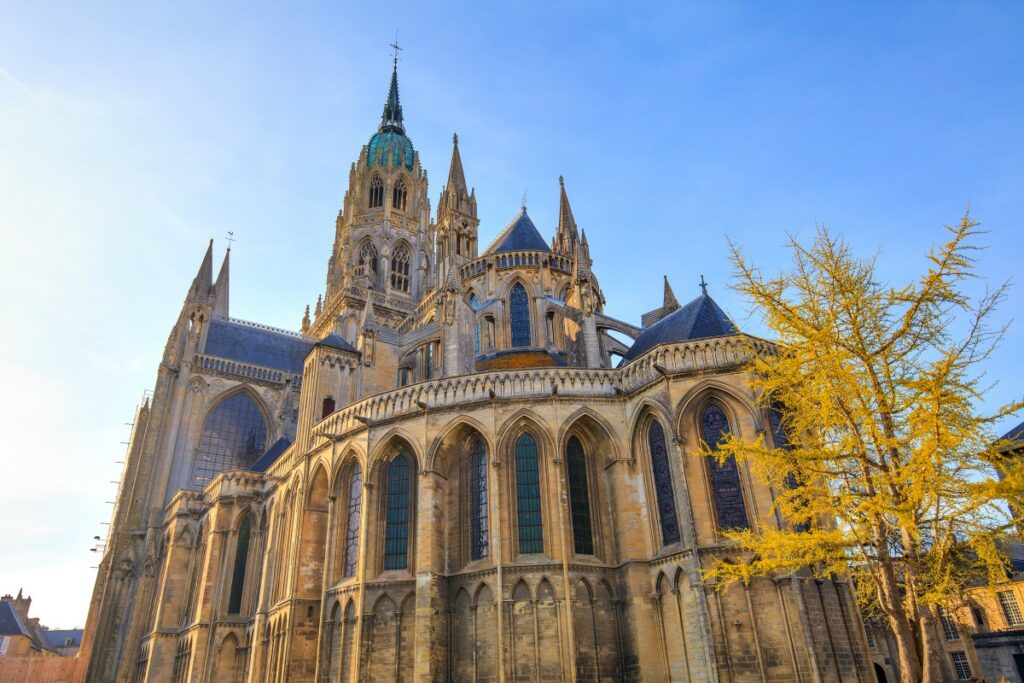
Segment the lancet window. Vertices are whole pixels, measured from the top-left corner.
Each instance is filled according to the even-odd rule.
[[[520,283],[516,283],[510,291],[509,302],[511,337],[511,347],[529,346],[531,341],[529,302],[525,288]]]
[[[239,392],[220,402],[207,418],[204,424],[192,473],[191,484],[194,488],[202,489],[218,474],[224,471],[249,469],[259,456],[264,452],[267,433],[265,421],[259,408],[247,393]]]
[[[408,551],[412,498],[411,494],[412,474],[408,456],[402,453],[392,460],[387,469],[385,523],[384,570],[404,569],[408,568]]]
[[[349,475],[348,484],[343,565],[343,577],[348,578],[356,575],[357,568],[361,515],[362,474],[360,464],[354,463]]]
[[[731,454],[721,464],[713,454],[707,456],[707,462],[710,484],[721,529],[743,529],[749,526],[737,463]],[[707,447],[713,451],[728,438],[730,431],[729,421],[722,407],[715,403],[709,403],[701,415],[701,436]]]
[[[404,211],[406,207],[407,192],[405,182],[403,178],[398,178],[393,187],[393,192],[392,205],[394,209]]]
[[[471,559],[476,560],[488,557],[489,543],[488,497],[487,466],[487,451],[485,442],[478,436],[474,436],[470,442],[469,455],[469,510],[471,519],[470,532]]]
[[[356,276],[367,276],[371,282],[371,286],[376,286],[377,282],[378,264],[378,254],[376,249],[372,243],[368,241],[362,245],[360,250],[356,270]]]
[[[475,343],[474,347],[476,355],[479,355],[481,351],[481,326],[482,322],[477,322],[475,325]],[[470,296],[470,305],[474,312],[478,310],[480,302],[475,293]]]
[[[538,449],[535,439],[529,433],[523,433],[515,443],[515,454],[517,513],[519,553],[543,553],[543,532],[540,487],[540,479]]]
[[[569,439],[566,449],[566,464],[568,472],[568,480],[572,529],[575,553],[593,555],[594,551],[587,467],[585,453],[582,445],[577,437],[573,436]]]
[[[251,532],[250,518],[247,514],[239,527],[235,555],[231,588],[229,596],[228,614],[240,614],[244,592]]]
[[[410,257],[408,248],[404,245],[400,245],[393,253],[391,261],[391,287],[402,292],[410,292]]]
[[[665,435],[662,425],[654,419],[648,429],[648,442],[663,545],[668,545],[680,541],[680,534],[678,525],[672,476],[668,458]]]
[[[369,208],[378,208],[383,206],[384,190],[384,183],[380,176],[374,175],[370,181],[369,190]]]

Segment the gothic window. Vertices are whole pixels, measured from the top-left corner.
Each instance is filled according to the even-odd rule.
[[[479,436],[474,436],[470,444],[469,457],[469,479],[470,493],[469,510],[471,518],[471,559],[476,560],[488,557],[489,541],[488,512],[487,459],[486,444]]]
[[[191,480],[192,486],[198,489],[205,487],[218,473],[231,470],[248,469],[265,450],[266,427],[262,412],[247,393],[240,392],[220,402],[207,418],[201,435]]]
[[[405,182],[403,178],[398,178],[393,187],[393,196],[392,205],[394,209],[404,211],[406,207],[406,202],[407,194]]]
[[[343,574],[345,578],[355,576],[357,568],[361,514],[361,501],[362,485],[361,468],[359,464],[354,463],[349,478],[345,530],[345,539],[343,563]]]
[[[555,312],[551,311],[547,313],[545,320],[545,325],[547,340],[548,344],[555,345],[555,325],[554,327]]]
[[[475,355],[480,355],[481,347],[480,341],[481,339],[481,322],[477,322],[475,326],[475,342],[474,347],[475,351]],[[470,306],[474,312],[478,310],[480,302],[475,293],[470,296]]]
[[[737,464],[734,457],[730,455],[721,465],[714,455],[707,455],[707,462],[710,484],[717,512],[719,525],[723,529],[744,529],[749,527]],[[723,409],[716,403],[710,403],[703,411],[700,424],[702,439],[708,448],[713,451],[728,437],[730,430],[728,419]]]
[[[960,638],[954,618],[946,607],[939,605],[937,609],[945,639],[949,641],[954,641]]]
[[[369,208],[378,208],[383,206],[384,188],[384,183],[380,176],[374,175],[370,181],[369,192]]]
[[[566,462],[568,473],[568,481],[572,529],[575,554],[593,555],[594,551],[586,457],[582,445],[577,437],[573,436],[569,439],[566,449]]]
[[[395,251],[391,260],[391,287],[402,292],[409,292],[410,288],[410,257],[408,248],[404,245],[400,245]]]
[[[336,407],[336,403],[333,397],[329,396],[323,399],[322,405],[321,420],[329,416],[335,411]]]
[[[530,434],[524,432],[515,443],[516,491],[519,553],[543,553],[543,538],[538,449],[536,442]]]
[[[400,387],[405,386],[411,383],[411,370],[408,368],[399,368],[398,373],[398,386]]]
[[[430,342],[425,345],[424,350],[424,378],[428,380],[433,378],[435,369],[435,342]]]
[[[482,342],[482,348],[485,352],[493,350],[494,346],[495,332],[495,320],[493,316],[486,316],[484,319],[484,323],[483,330],[484,334]]]
[[[519,283],[515,283],[510,292],[509,301],[511,336],[511,347],[529,346],[531,338],[530,325],[529,300],[525,288]]]
[[[662,536],[662,544],[667,545],[678,542],[680,537],[677,519],[674,490],[668,456],[664,431],[660,423],[654,419],[649,426],[647,436],[650,453],[652,470]]]
[[[412,504],[411,487],[411,466],[407,455],[401,453],[389,463],[386,475],[386,488],[384,570],[403,569],[408,568],[408,546]]]
[[[367,276],[370,280],[371,286],[375,287],[377,284],[378,262],[378,257],[377,250],[371,242],[366,241],[361,248],[356,269],[356,276]]]
[[[250,517],[246,515],[239,528],[235,555],[231,588],[229,597],[228,614],[240,614],[242,602],[244,593],[245,579],[248,559],[251,529]]]

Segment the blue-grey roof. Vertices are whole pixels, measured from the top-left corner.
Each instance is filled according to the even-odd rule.
[[[1020,441],[1024,442],[1024,422],[1021,422],[1000,438],[1003,440]]]
[[[250,471],[257,472],[263,472],[283,454],[292,443],[285,437],[281,437],[262,454],[250,468]]]
[[[703,294],[660,320],[649,328],[643,330],[624,357],[622,362],[626,363],[638,357],[658,345],[733,334],[739,330],[710,296]]]
[[[331,333],[331,334],[316,342],[316,345],[320,345],[341,350],[353,352],[357,352],[357,349],[339,335],[335,333]]]
[[[213,318],[210,323],[204,350],[205,354],[299,374],[302,372],[304,358],[312,347],[313,341],[302,337],[242,323],[234,320]]]
[[[414,150],[411,140],[403,133],[392,131],[382,131],[374,134],[368,144],[367,164],[369,167],[391,165],[396,167],[403,166],[407,169],[412,170],[414,162]]]
[[[31,635],[24,626],[14,610],[12,605],[6,601],[0,601],[0,635],[25,635],[31,637]]]
[[[50,647],[54,648],[73,647],[80,647],[83,634],[83,629],[71,629],[69,630],[43,630],[41,633]]]
[[[521,250],[530,250],[550,252],[550,248],[529,217],[524,206],[521,211],[502,231],[494,240],[484,253],[484,255]]]

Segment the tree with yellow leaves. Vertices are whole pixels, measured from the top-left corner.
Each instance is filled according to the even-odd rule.
[[[1000,549],[1016,521],[1005,504],[1024,510],[1024,465],[1001,457],[991,432],[996,421],[1021,409],[1021,402],[982,412],[981,403],[987,388],[980,368],[1003,335],[1004,327],[991,325],[992,314],[1006,295],[1005,284],[972,301],[962,287],[974,274],[977,224],[966,214],[944,243],[930,249],[926,273],[909,285],[894,288],[880,281],[874,258],[859,258],[845,242],[822,227],[809,247],[791,237],[792,268],[772,278],[762,274],[734,243],[731,250],[739,291],[747,296],[775,338],[775,353],[751,353],[750,369],[755,389],[780,421],[773,442],[729,437],[713,456],[743,460],[776,491],[775,508],[788,523],[726,533],[750,557],[749,562],[716,564],[708,574],[726,583],[762,575],[799,571],[852,575],[863,599],[890,625],[898,648],[901,682],[944,680],[944,664],[933,624],[938,606],[951,605],[967,583],[980,579],[1005,580],[1006,560]]]

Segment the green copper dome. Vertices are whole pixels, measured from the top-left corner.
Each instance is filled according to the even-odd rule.
[[[369,167],[378,166],[404,166],[411,170],[413,166],[414,150],[411,141],[405,134],[402,110],[399,98],[397,78],[397,58],[393,70],[389,93],[382,115],[381,122],[377,132],[372,136],[368,145],[367,163]]]

